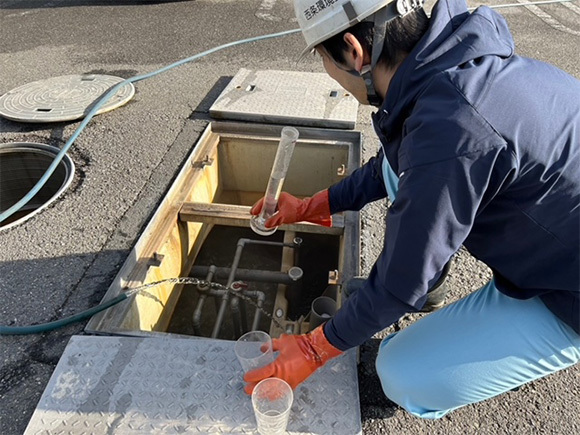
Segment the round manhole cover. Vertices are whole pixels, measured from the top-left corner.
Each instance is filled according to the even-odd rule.
[[[125,80],[118,77],[106,75],[70,75],[51,78],[26,84],[12,90],[0,97],[0,116],[16,121],[41,123],[77,120],[84,117],[90,110],[97,99],[113,86]],[[118,90],[96,113],[99,114],[112,110],[126,103],[133,97],[135,90],[132,83],[127,83]]]
[[[25,196],[36,184],[44,174],[61,149],[56,147],[38,143],[19,143],[0,144],[0,212],[4,212]],[[49,179],[36,195],[22,208],[0,223],[0,231],[10,228],[27,220],[56,200],[60,194],[66,190],[72,181],[75,169],[74,164],[68,155],[65,155]]]

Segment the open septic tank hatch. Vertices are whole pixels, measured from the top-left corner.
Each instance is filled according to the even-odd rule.
[[[309,327],[310,303],[321,295],[333,298],[339,307],[341,303],[340,283],[358,272],[359,242],[358,213],[349,212],[335,216],[332,228],[305,223],[281,226],[272,236],[263,237],[253,233],[249,226],[251,205],[263,196],[280,138],[281,126],[222,122],[211,122],[202,135],[172,186],[109,289],[104,300],[111,299],[124,290],[169,278],[190,276],[225,284],[236,262],[235,279],[240,298],[188,284],[168,283],[153,287],[118,305],[93,317],[87,326],[88,332],[140,335],[167,333],[202,336],[232,340],[252,328],[264,330],[274,336],[284,332],[305,332]],[[310,196],[334,183],[359,166],[360,136],[359,132],[299,127],[300,136],[294,151],[283,189],[298,197]],[[261,298],[262,310],[255,308]],[[223,302],[222,315],[217,315]]]
[[[0,144],[0,212],[6,211],[26,195],[37,183],[52,163],[60,150],[56,147],[39,143],[18,142],[12,143]],[[26,221],[56,200],[68,187],[73,180],[75,167],[69,156],[65,155],[45,184],[33,198],[19,210],[4,221],[0,223],[0,231],[10,228]]]
[[[298,197],[310,196],[336,182],[359,166],[361,133],[314,127],[310,120],[295,116],[296,108],[272,118],[266,97],[262,116],[254,103],[244,105],[262,122],[275,122],[281,125],[223,122],[211,122],[196,143],[174,182],[105,295],[107,301],[127,289],[178,277],[210,281],[214,286],[199,286],[173,281],[151,287],[93,317],[86,327],[87,332],[127,336],[73,337],[64,352],[28,426],[26,435],[47,429],[66,432],[77,427],[120,434],[146,433],[257,433],[250,398],[244,393],[241,367],[236,360],[233,340],[249,329],[262,329],[274,337],[283,332],[306,332],[313,322],[324,321],[324,313],[308,314],[313,299],[335,310],[342,302],[341,284],[359,271],[359,213],[349,212],[334,217],[332,228],[305,223],[280,226],[272,236],[261,237],[250,230],[250,206],[264,194],[284,125],[302,125],[283,188]],[[355,349],[349,350],[328,363],[296,388],[287,430],[293,434],[328,433],[361,434]],[[325,97],[317,100],[324,108],[316,121],[337,129],[344,120],[330,113],[335,104]],[[330,90],[301,76],[305,95],[327,94]],[[270,79],[268,74],[257,75],[248,94],[236,95],[243,100],[266,89],[260,78]],[[298,91],[298,80],[292,79],[290,88],[284,80],[276,92]],[[231,282],[230,291],[219,293],[225,282]],[[227,88],[218,101],[232,98]]]
[[[209,110],[213,116],[254,122],[249,123],[218,121],[210,123],[197,142],[175,181],[103,299],[112,299],[122,291],[171,278],[190,277],[218,284],[222,287],[169,282],[149,288],[126,301],[93,317],[85,329],[90,332],[137,335],[175,334],[234,340],[248,330],[260,329],[275,337],[283,332],[300,333],[310,329],[310,311],[313,300],[322,295],[331,298],[338,308],[341,304],[341,284],[358,273],[359,255],[359,213],[348,212],[335,216],[332,228],[305,223],[281,226],[273,235],[266,237],[255,234],[250,228],[250,207],[264,195],[284,125],[298,126],[299,136],[282,189],[298,197],[311,196],[337,182],[360,165],[361,136],[359,132],[336,129],[355,126],[358,102],[325,74],[284,71],[253,71],[241,69]],[[273,101],[284,101],[284,105],[273,105]],[[258,124],[266,121],[277,125]],[[230,282],[230,291],[223,289]],[[312,128],[321,125],[332,128]]]

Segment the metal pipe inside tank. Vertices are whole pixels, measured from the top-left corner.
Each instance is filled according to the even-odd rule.
[[[304,240],[300,237],[295,237],[293,240],[293,244],[295,245],[293,261],[293,265],[295,266],[299,266],[299,257],[300,247]]]
[[[244,295],[257,299],[256,305],[257,307],[254,314],[254,317],[250,331],[254,331],[258,329],[260,318],[260,309],[262,308],[265,301],[265,293],[257,290],[244,290]]]
[[[239,298],[233,296],[230,302],[230,307],[234,329],[234,333],[236,337],[243,335],[243,332],[241,324],[241,313],[239,308],[240,302]],[[226,286],[230,289],[235,279],[236,272],[240,261],[242,252],[246,242],[246,239],[239,239],[237,245],[232,265]]]
[[[236,272],[246,240],[242,238],[238,240],[238,241],[232,265],[226,286],[227,288],[231,288],[231,286],[234,281]],[[216,338],[219,333],[227,305],[229,296],[225,295],[222,300],[212,334],[210,338]],[[239,324],[239,310],[237,310],[237,302],[230,302],[230,306],[233,311],[232,314],[235,333],[240,335]]]
[[[241,319],[240,300],[237,296],[233,296],[230,301],[230,309],[235,337],[239,337],[243,334],[243,330],[241,324]]]
[[[246,301],[242,299],[240,299],[240,303],[239,307],[240,311],[241,327],[241,332],[240,336],[244,334],[246,332],[248,332],[247,316],[246,307]]]
[[[325,296],[321,296],[313,300],[311,307],[309,330],[313,330],[318,326],[327,321],[334,316],[337,310],[336,301],[329,297]]]
[[[293,282],[286,288],[285,296],[288,302],[288,317],[293,318],[298,314],[299,308],[302,296],[303,270],[299,267],[294,266],[288,270],[288,275],[292,278]]]
[[[246,244],[254,244],[272,246],[279,246],[284,247],[297,248],[297,245],[293,243],[287,243],[255,240],[244,238],[240,238],[237,243],[236,249],[226,286],[229,290],[236,278],[236,275],[243,250]],[[223,320],[229,297],[229,295],[225,294],[222,299],[215,324],[212,333],[211,338],[216,338],[219,333]],[[232,311],[232,316],[234,324],[234,328],[238,328],[234,333],[241,335],[242,327],[242,320],[240,316],[240,310],[238,309],[239,299],[234,295],[230,304]]]
[[[197,304],[193,314],[192,323],[193,327],[194,335],[201,336],[201,315],[204,303],[207,296],[205,293],[201,293]]]
[[[262,270],[242,269],[238,268],[235,274],[237,280],[252,282],[272,283],[290,285],[294,282],[293,278],[291,277],[285,272]],[[208,266],[193,266],[190,272],[189,276],[199,278],[206,276],[209,268]],[[224,279],[228,277],[231,271],[231,268],[223,267],[217,267],[214,278],[219,279]]]
[[[201,319],[202,311],[205,300],[207,297],[207,291],[210,290],[209,284],[204,285],[203,287],[200,283],[197,287],[200,294],[199,300],[194,312],[192,321],[194,333],[196,335],[201,335]],[[215,266],[210,266],[205,279],[207,283],[211,283],[212,280],[215,273]]]
[[[222,297],[219,309],[217,315],[213,330],[212,331],[211,338],[216,338],[219,333],[224,316],[227,305],[229,298],[229,292],[226,291]]]

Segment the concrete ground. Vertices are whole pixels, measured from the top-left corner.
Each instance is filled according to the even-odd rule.
[[[136,96],[124,107],[94,118],[69,151],[76,166],[75,180],[65,195],[49,208],[22,225],[0,233],[0,325],[23,325],[51,321],[98,304],[209,118],[208,107],[239,68],[293,70],[322,72],[322,67],[315,58],[297,64],[295,60],[304,44],[300,35],[230,48],[137,84]],[[126,77],[149,72],[217,45],[244,38],[295,28],[291,0],[203,0],[191,1],[101,0],[3,0],[0,4],[0,94],[32,81],[68,74],[103,73]],[[384,332],[362,346],[359,373],[364,434],[399,433],[461,434],[466,433],[580,433],[580,367],[572,368],[488,401],[460,409],[437,421],[422,421],[409,415],[383,397],[373,365],[379,338]],[[83,322],[54,332],[35,336],[1,336],[0,357],[0,434],[22,434],[71,334],[83,334]],[[518,53],[550,62],[580,78],[580,4],[571,3],[501,9],[513,31]],[[23,124],[0,119],[0,143],[19,141],[47,143],[62,147],[79,123]],[[456,260],[450,274],[451,300],[478,288],[490,276],[488,270],[463,251]],[[381,247],[383,206],[374,203],[363,211],[362,271],[368,271]],[[373,155],[378,144],[369,124],[370,109],[361,107],[357,128],[365,134],[364,158]],[[407,315],[394,327],[403,327],[416,319]],[[498,0],[487,0],[487,4],[499,4]]]

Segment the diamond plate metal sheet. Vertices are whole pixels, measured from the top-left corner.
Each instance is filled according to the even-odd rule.
[[[70,75],[51,78],[26,84],[10,91],[0,97],[0,116],[14,121],[39,123],[69,121],[83,118],[90,110],[92,105],[96,100],[113,86],[125,80],[118,77],[106,75]],[[127,83],[118,90],[96,113],[100,114],[112,110],[126,103],[133,97],[135,90],[132,83]]]
[[[256,425],[250,398],[243,391],[242,370],[234,354],[234,342],[205,339],[73,336],[63,354],[39,402],[24,434],[141,434],[216,433],[257,434]],[[287,430],[291,434],[341,434],[350,435],[362,433],[361,425],[355,351],[350,351],[326,364],[294,391],[294,400]]]
[[[210,109],[210,114],[216,118],[309,126],[351,129],[355,128],[358,106],[357,100],[326,74],[289,71],[277,71],[273,70],[257,71],[241,69],[234,77]]]

